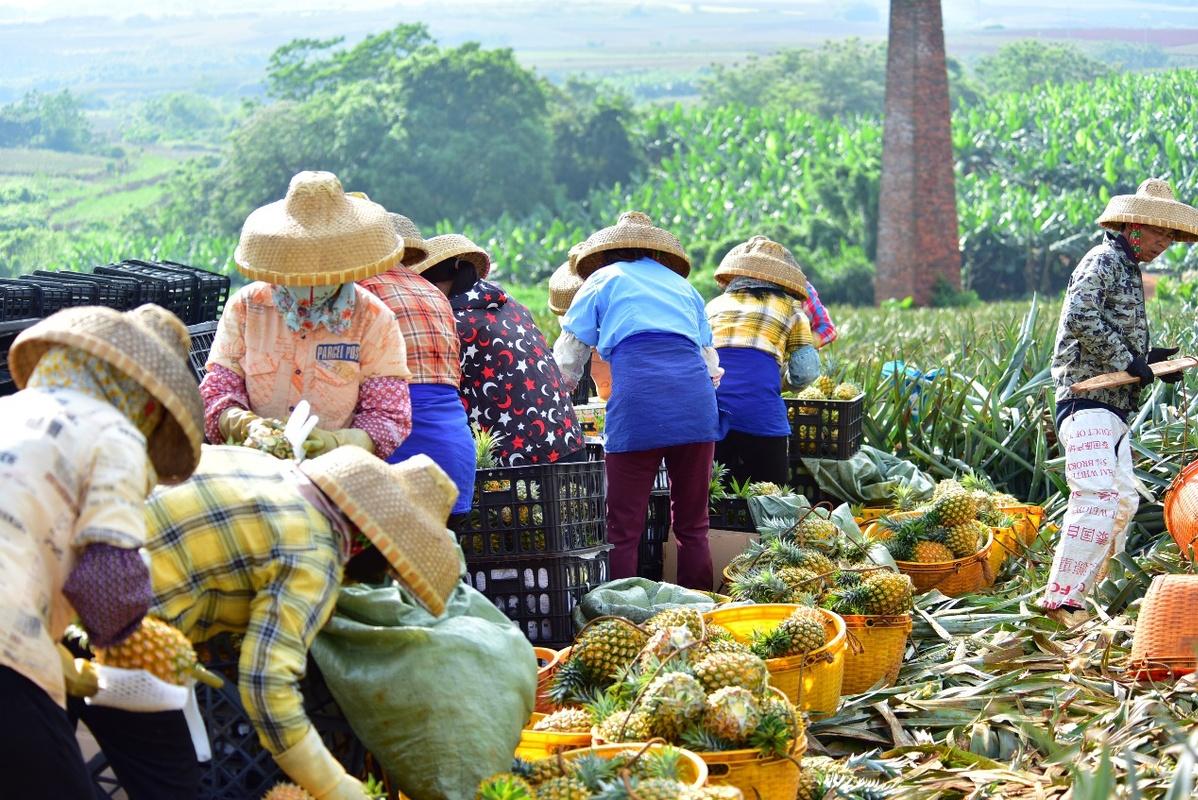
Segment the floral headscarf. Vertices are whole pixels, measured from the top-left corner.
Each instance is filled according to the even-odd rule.
[[[355,284],[347,283],[326,295],[319,292],[320,287],[315,287],[317,291],[312,291],[310,287],[290,287],[274,285],[272,289],[274,303],[282,315],[287,328],[292,332],[309,331],[321,326],[336,334],[342,333],[348,329],[352,321],[355,299]]]
[[[132,422],[147,439],[163,417],[164,408],[141,384],[101,358],[69,346],[57,346],[48,350],[38,361],[27,382],[27,388],[71,389],[112,405]]]

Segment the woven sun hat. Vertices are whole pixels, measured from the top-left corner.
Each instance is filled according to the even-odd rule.
[[[1175,231],[1174,240],[1180,242],[1198,242],[1198,210],[1174,199],[1173,191],[1167,182],[1161,179],[1151,178],[1141,183],[1134,195],[1118,195],[1111,197],[1098,222],[1101,226],[1116,230],[1124,223],[1138,223]]]
[[[203,404],[188,360],[190,337],[184,324],[171,312],[157,305],[147,304],[127,312],[119,312],[108,307],[84,306],[64,309],[26,329],[15,339],[8,353],[9,368],[17,388],[24,388],[37,363],[50,348],[57,346],[73,347],[104,360],[139,383],[162,405],[166,413],[147,441],[147,452],[161,482],[172,483],[184,480],[191,475],[200,459],[203,436]]]
[[[445,602],[460,581],[459,549],[445,525],[458,493],[456,485],[427,455],[417,455],[397,464],[389,464],[360,448],[345,446],[300,463],[300,468],[377,548],[395,570],[404,586],[432,613],[439,616],[445,609]]]
[[[422,274],[429,269],[445,261],[455,257],[465,259],[475,266],[478,280],[485,279],[489,273],[491,265],[489,257],[486,252],[467,237],[459,234],[445,234],[423,240],[427,253],[424,259],[410,267],[414,271]]]
[[[747,241],[735,246],[727,253],[714,273],[715,281],[722,287],[726,287],[733,277],[740,276],[771,282],[802,298],[807,298],[806,279],[800,266],[786,247],[764,236],[755,236]]]
[[[385,272],[401,260],[405,247],[385,209],[364,197],[346,194],[333,173],[304,171],[292,178],[285,198],[256,209],[245,221],[234,256],[237,267],[247,278],[285,286],[317,286],[349,283]]]
[[[640,211],[625,211],[619,218],[616,225],[599,230],[577,246],[577,254],[574,263],[576,272],[585,280],[601,266],[600,254],[606,251],[621,249],[640,249],[656,251],[658,261],[686,278],[690,271],[690,260],[678,239],[672,234],[654,225],[650,217]]]
[[[549,294],[548,307],[555,315],[560,316],[564,315],[570,306],[576,293],[582,286],[584,282],[572,268],[571,263],[567,261],[562,263],[549,278]]]
[[[403,265],[409,267],[424,260],[428,254],[425,248],[425,241],[420,231],[410,218],[394,212],[388,214],[397,235],[403,240],[404,250],[402,261]]]

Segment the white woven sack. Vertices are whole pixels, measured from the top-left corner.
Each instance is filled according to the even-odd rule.
[[[184,709],[191,692],[190,686],[177,686],[161,680],[145,670],[133,670],[97,665],[99,690],[92,696],[85,699],[88,704],[108,707],[137,712],[158,712]]]

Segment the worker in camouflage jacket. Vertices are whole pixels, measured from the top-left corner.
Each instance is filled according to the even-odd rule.
[[[1059,443],[1066,456],[1066,473],[1070,495],[1042,605],[1047,609],[1071,613],[1083,608],[1087,594],[1105,573],[1109,559],[1121,551],[1138,503],[1129,439],[1128,419],[1139,408],[1142,389],[1156,379],[1149,364],[1170,358],[1178,348],[1151,348],[1140,265],[1152,261],[1173,243],[1198,241],[1198,210],[1174,200],[1169,184],[1152,178],[1142,184],[1136,194],[1112,197],[1098,223],[1108,229],[1102,242],[1085,255],[1072,274],[1060,316],[1051,370],[1056,386],[1056,415]],[[1138,379],[1134,384],[1085,392],[1071,390],[1072,384],[1106,373],[1126,370]],[[1165,382],[1177,382],[1181,372],[1160,376]]]

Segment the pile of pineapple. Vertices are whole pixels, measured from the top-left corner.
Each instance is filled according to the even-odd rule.
[[[608,742],[641,742],[656,738],[701,752],[754,748],[767,757],[786,755],[802,725],[798,710],[769,684],[769,674],[765,661],[723,627],[706,622],[695,609],[667,609],[652,616],[641,626],[620,618],[600,618],[583,631],[555,675],[548,694],[559,709],[536,723],[537,731],[590,732],[596,739]],[[797,647],[822,646],[823,627],[797,621],[786,628],[786,647]],[[777,646],[783,639],[777,635],[770,641]]]
[[[903,490],[896,492],[896,510],[911,513],[882,517],[873,530],[874,538],[881,541],[896,561],[930,564],[948,562],[974,555],[984,545],[992,527],[1009,527],[1014,521],[997,507],[1005,499],[975,477],[968,476],[960,481],[950,479],[938,482],[930,502],[909,508]]]
[[[534,762],[517,761],[511,772],[495,775],[482,783],[475,800],[652,800],[737,800],[743,796],[739,789],[728,787],[707,787],[693,790],[681,777],[682,753],[676,748],[667,746],[649,750],[630,748],[609,759],[589,752],[569,759],[553,757]]]

